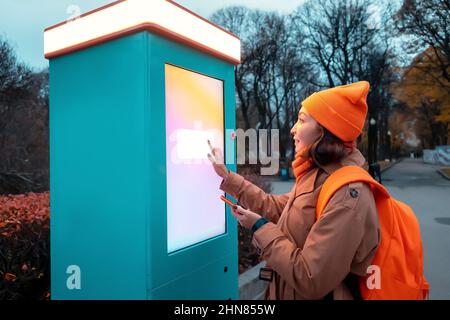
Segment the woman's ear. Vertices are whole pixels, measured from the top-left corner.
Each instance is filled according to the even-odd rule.
[[[323,137],[325,133],[324,129],[316,120],[315,126],[316,124],[316,133],[315,144],[318,144]]]

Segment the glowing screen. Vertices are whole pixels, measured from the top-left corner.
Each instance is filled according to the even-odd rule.
[[[168,253],[184,248],[219,235],[226,232],[225,205],[218,197],[224,193],[219,190],[219,185],[222,179],[215,173],[206,155],[210,150],[207,143],[208,138],[214,146],[224,150],[224,126],[223,81],[168,64],[165,64],[166,129],[167,205],[167,215]]]

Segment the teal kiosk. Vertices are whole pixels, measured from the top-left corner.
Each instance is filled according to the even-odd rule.
[[[172,1],[154,0],[121,0],[48,28],[44,32],[44,50],[50,66],[50,194],[51,218],[51,299],[216,299],[221,300],[238,299],[237,223],[226,204],[220,200],[220,179],[215,173],[206,156],[209,151],[207,140],[224,150],[228,169],[235,171],[235,148],[232,131],[235,127],[234,67],[240,62],[240,40],[234,35]]]

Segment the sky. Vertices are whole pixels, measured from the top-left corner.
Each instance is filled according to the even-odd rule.
[[[16,51],[19,61],[23,62],[36,70],[44,68],[48,65],[48,61],[44,58],[43,49],[43,30],[47,27],[65,20],[73,16],[74,10],[79,10],[81,14],[114,1],[112,0],[0,0],[0,37],[6,38]],[[194,12],[206,18],[208,18],[212,13],[221,8],[233,5],[242,5],[251,8],[255,8],[265,10],[272,10],[284,13],[288,13],[292,11],[305,1],[303,0],[222,0],[218,1],[204,0],[178,0],[177,2]]]

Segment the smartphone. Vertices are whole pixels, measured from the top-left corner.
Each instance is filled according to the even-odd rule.
[[[233,208],[235,206],[236,206],[233,202],[225,197],[226,196],[221,195],[220,198],[223,201],[229,205],[229,206]]]
[[[233,209],[234,206],[238,205],[245,209],[247,209],[239,203],[236,204],[231,201],[231,200],[224,196],[220,196],[220,200],[221,200],[227,204]],[[241,213],[237,212],[240,214],[243,214]]]

